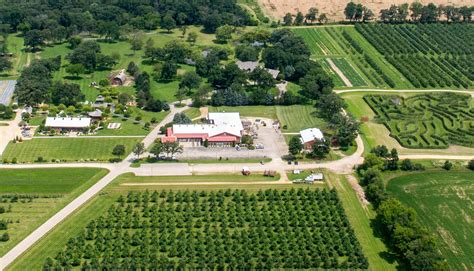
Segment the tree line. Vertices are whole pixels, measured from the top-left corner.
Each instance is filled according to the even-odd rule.
[[[405,23],[409,22],[420,23],[434,23],[443,19],[444,19],[448,22],[470,22],[474,8],[471,6],[466,6],[456,7],[452,5],[437,5],[433,3],[428,3],[426,6],[419,2],[414,2],[410,4],[406,3],[398,5],[391,5],[389,8],[380,10],[378,18],[381,22],[390,23]],[[372,10],[361,4],[357,4],[353,2],[349,2],[346,6],[344,10],[345,19],[351,22],[365,22],[370,21],[376,18],[376,16]]]
[[[364,163],[357,168],[357,172],[360,178],[360,183],[364,188],[367,199],[370,200],[374,207],[377,215],[376,220],[381,227],[390,247],[396,254],[399,261],[407,266],[408,270],[448,270],[447,262],[439,252],[438,245],[434,236],[425,228],[420,223],[413,208],[408,207],[402,204],[399,200],[394,198],[387,193],[385,189],[385,184],[382,175],[382,171],[394,171],[400,169],[404,171],[414,171],[425,170],[421,164],[414,163],[408,159],[400,161],[396,149],[388,150],[387,147],[382,145],[372,149],[370,154],[365,157]],[[445,164],[445,169],[450,169],[448,161],[447,167]]]

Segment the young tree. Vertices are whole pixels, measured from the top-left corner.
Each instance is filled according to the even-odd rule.
[[[295,18],[294,24],[298,26],[301,26],[303,24],[304,20],[304,16],[302,12],[298,12]]]
[[[68,106],[74,106],[81,102],[85,100],[85,95],[81,91],[80,87],[78,84],[55,82],[51,89],[51,98],[52,102],[56,105],[62,104]]]
[[[166,29],[169,33],[173,32],[171,31],[176,28],[176,22],[173,17],[169,14],[166,14],[162,19],[160,24],[161,28]]]
[[[26,33],[24,39],[24,43],[25,47],[29,47],[31,50],[32,51],[36,51],[37,49],[45,44],[43,35],[41,31],[39,30],[33,29],[35,30],[31,30]]]
[[[75,78],[79,78],[79,74],[83,74],[85,71],[85,69],[83,65],[79,63],[75,64],[70,64],[65,68],[66,72],[70,74]]]
[[[118,157],[119,158],[125,154],[125,146],[123,145],[116,145],[113,149],[112,154]]]
[[[188,42],[192,45],[194,45],[196,43],[198,36],[196,32],[191,32],[188,34],[187,41]]]
[[[177,73],[177,66],[175,62],[170,61],[166,61],[163,66],[161,71],[160,78],[165,80],[169,80],[175,77]]]
[[[321,24],[326,24],[328,21],[329,20],[326,14],[327,13],[324,13],[320,14],[318,18],[318,22]]]
[[[179,88],[182,89],[186,89],[190,90],[195,89],[199,87],[202,81],[201,77],[198,75],[193,71],[192,71],[184,74],[179,84]]]
[[[225,43],[232,38],[232,34],[235,30],[234,26],[224,25],[219,27],[218,27],[216,31],[216,41],[223,44]]]
[[[4,57],[0,57],[0,73],[6,72],[12,69],[13,67],[11,62],[8,58]]]
[[[180,104],[181,104],[182,100],[186,97],[187,91],[187,90],[183,88],[179,88],[175,94],[176,95],[174,95],[176,99],[177,99]]]
[[[346,6],[344,10],[345,18],[351,21],[355,18],[356,10],[356,4],[352,2],[349,2]]]
[[[293,24],[293,17],[291,13],[286,13],[283,19],[283,22],[285,26],[289,26]]]
[[[303,145],[299,136],[295,136],[291,138],[289,142],[289,153],[293,155],[298,155],[303,149]]]
[[[145,151],[145,147],[144,143],[140,142],[141,143],[137,143],[134,147],[133,152],[137,157],[139,159],[141,154],[142,155]]]
[[[311,157],[318,159],[324,159],[329,153],[330,149],[329,144],[329,140],[324,140],[315,140],[314,144],[312,146],[312,150],[310,154]]]
[[[448,161],[447,159],[443,165],[443,169],[447,170],[448,171],[452,169],[453,165],[449,160]]]
[[[473,159],[469,161],[467,167],[469,169],[474,171],[474,159]]]
[[[132,36],[129,41],[131,45],[131,48],[133,51],[135,55],[135,52],[142,49],[144,43],[143,40],[143,34],[139,32],[133,35]]]
[[[305,16],[306,23],[308,21],[310,21],[312,23],[317,19],[317,15],[319,11],[317,8],[313,7],[311,8],[310,8],[308,12]]]

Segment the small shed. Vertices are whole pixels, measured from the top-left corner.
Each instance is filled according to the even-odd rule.
[[[120,86],[124,85],[127,78],[127,76],[125,70],[126,69],[122,69],[118,74],[112,77],[111,84],[113,85]]]
[[[251,173],[249,167],[245,166],[242,168],[242,174],[246,176],[250,175]]]

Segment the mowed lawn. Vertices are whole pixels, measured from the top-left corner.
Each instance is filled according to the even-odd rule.
[[[364,254],[368,258],[369,264],[369,270],[381,270],[388,271],[397,269],[397,265],[393,255],[391,255],[383,241],[378,234],[371,224],[372,220],[375,219],[376,214],[371,205],[367,206],[363,206],[354,189],[349,182],[347,178],[351,178],[353,176],[346,177],[342,175],[334,175],[334,178],[327,179],[329,184],[336,189],[350,223],[353,228],[357,238],[361,244]]]
[[[104,169],[88,168],[49,168],[47,169],[4,169],[0,170],[0,198],[2,198],[0,206],[11,210],[0,215],[0,220],[13,221],[8,226],[7,230],[0,230],[0,234],[6,232],[9,234],[10,240],[6,242],[0,242],[0,257],[2,256],[53,215],[96,182],[106,175],[108,171]],[[17,195],[35,197],[31,200],[21,198],[16,201],[12,201],[11,198],[5,198],[9,195]]]
[[[142,139],[139,138],[81,138],[49,138],[43,139],[41,138],[24,141],[21,143],[9,143],[1,158],[10,161],[14,158],[19,162],[34,162],[39,156],[45,160],[50,161],[53,159],[64,161],[78,161],[82,160],[103,161],[113,158],[112,151],[115,145],[125,145],[127,154],[131,152],[134,145]]]
[[[82,184],[83,180],[88,180],[97,174],[98,170],[94,168],[79,168],[53,169],[39,168],[37,169],[4,169],[0,170],[0,181],[1,193],[16,193],[23,194],[27,193],[42,194],[61,194],[70,192]]]
[[[394,178],[388,182],[387,188],[390,193],[405,204],[415,209],[421,223],[434,233],[440,243],[440,248],[442,253],[447,259],[451,270],[474,270],[474,244],[473,240],[474,232],[474,172],[429,172],[412,174]]]

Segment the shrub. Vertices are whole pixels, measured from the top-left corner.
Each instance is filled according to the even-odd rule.
[[[472,161],[471,159],[468,163],[468,167],[467,165],[468,169],[469,169],[474,171],[474,158]]]
[[[444,163],[442,168],[449,171],[450,170],[452,169],[453,165],[450,161],[446,160],[445,163]]]
[[[14,164],[18,163],[17,162],[17,158],[15,157],[14,159],[13,157],[11,163]]]
[[[9,236],[8,233],[4,233],[0,238],[0,242],[7,242],[9,240]]]

